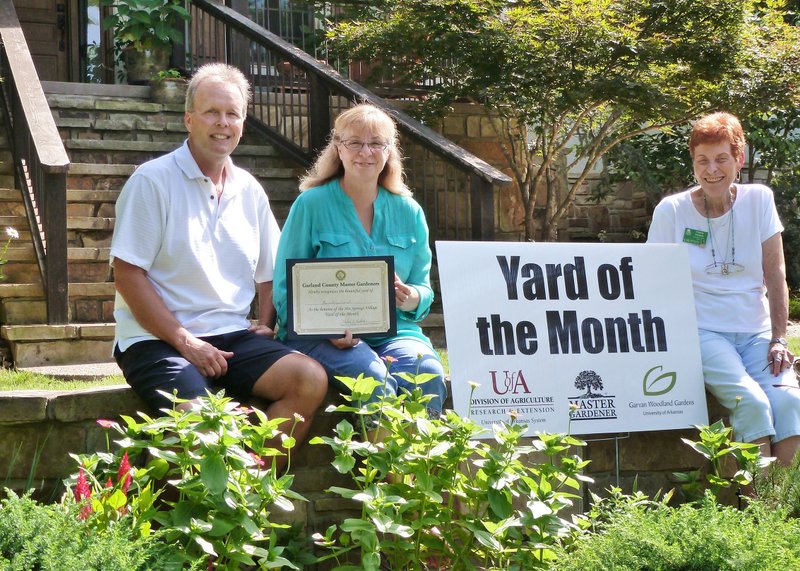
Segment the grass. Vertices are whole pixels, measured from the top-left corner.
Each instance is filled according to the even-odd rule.
[[[86,390],[102,386],[125,384],[124,378],[120,375],[105,377],[101,379],[85,381],[81,380],[65,380],[23,371],[17,371],[9,369],[0,369],[0,391],[27,390]]]

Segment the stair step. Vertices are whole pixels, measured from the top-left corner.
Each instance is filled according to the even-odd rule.
[[[13,187],[5,188],[0,188],[0,201],[11,201],[9,202],[18,201],[22,202],[22,197],[21,192],[12,186]]]
[[[114,282],[107,282],[93,283],[89,283],[72,283],[68,284],[68,294],[71,298],[94,297],[109,297],[113,298],[115,294]],[[41,283],[36,282],[32,283],[0,283],[0,300],[7,300],[17,298],[40,298],[44,295]]]
[[[137,165],[127,164],[109,164],[87,163],[70,163],[69,170],[69,175],[87,175],[118,176],[129,177],[135,169]]]
[[[11,342],[12,354],[16,368],[22,367],[90,363],[101,361],[112,361],[114,323],[93,323],[91,324],[45,325],[5,325],[0,328],[0,337]]]
[[[114,227],[115,218],[109,218],[89,216],[72,216],[67,218],[67,228],[70,229],[93,230],[101,230],[112,231]]]
[[[110,248],[104,247],[100,248],[88,247],[71,247],[67,249],[68,261],[87,261],[108,262],[110,255]],[[9,266],[11,261],[18,262],[35,261],[35,252],[32,244],[23,244],[10,247],[7,252],[7,257],[9,261]]]
[[[26,283],[24,284],[0,284],[0,320],[6,325],[38,324],[46,322],[47,310],[42,287],[40,283]],[[115,291],[114,282],[99,282],[97,283],[72,283],[68,285],[68,301],[69,319],[71,323],[92,323],[100,321],[112,322]]]
[[[114,139],[106,139],[100,140],[88,139],[66,140],[65,144],[66,150],[85,150],[116,151],[120,150],[134,152],[167,153],[173,151],[181,144],[172,142],[136,141],[130,141]]]
[[[87,339],[98,340],[113,339],[115,327],[114,323],[87,323],[82,324],[48,325],[44,324],[22,325],[11,326],[7,325],[0,326],[0,338],[15,341],[66,340]]]
[[[87,381],[114,376],[122,376],[122,372],[114,360],[109,362],[91,362],[79,364],[32,366],[28,367],[17,367],[17,370],[58,379],[71,380],[80,380]]]
[[[120,193],[119,189],[94,190],[72,189],[67,189],[67,199],[69,203],[106,203],[108,202],[115,203]]]
[[[182,140],[177,145],[173,142],[143,141],[133,141],[113,139],[78,139],[65,141],[65,147],[69,150],[115,150],[161,153],[166,154],[181,146]],[[240,144],[234,151],[233,156],[248,156],[275,157],[279,156],[277,150],[269,144],[251,145]]]

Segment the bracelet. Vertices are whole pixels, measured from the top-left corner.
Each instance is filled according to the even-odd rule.
[[[782,337],[778,337],[780,338],[773,338],[769,341],[770,345],[775,344],[779,344],[785,347],[789,347],[786,339]]]

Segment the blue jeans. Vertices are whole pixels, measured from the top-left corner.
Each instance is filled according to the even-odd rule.
[[[420,386],[424,394],[430,394],[435,396],[427,405],[430,411],[436,413],[441,412],[447,392],[444,380],[444,372],[442,364],[436,352],[425,343],[417,339],[408,337],[397,337],[381,345],[372,347],[362,340],[353,348],[339,349],[326,340],[286,340],[286,345],[311,357],[320,363],[328,371],[329,381],[341,389],[347,389],[335,376],[356,378],[360,373],[382,382],[386,378],[386,394],[397,394],[399,388],[410,391],[415,387],[395,374],[402,372],[417,374],[430,373],[438,376]],[[369,401],[375,401],[384,394],[383,385],[375,390]],[[384,360],[388,355],[397,360],[390,365],[391,375]]]
[[[795,373],[791,367],[776,378],[769,368],[765,368],[771,335],[769,331],[752,334],[716,332],[700,329],[699,334],[703,370],[706,387],[729,412],[736,440],[750,442],[768,436],[775,442],[800,434],[800,391]]]

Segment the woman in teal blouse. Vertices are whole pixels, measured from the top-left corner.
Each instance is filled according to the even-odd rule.
[[[400,372],[437,374],[436,379],[422,385],[424,392],[435,396],[427,406],[433,412],[440,412],[446,395],[443,367],[430,341],[418,325],[428,314],[433,298],[429,277],[431,262],[427,224],[422,210],[403,181],[402,165],[395,123],[385,112],[371,105],[361,103],[337,116],[329,143],[300,184],[301,193],[293,205],[282,232],[275,265],[273,299],[277,314],[278,337],[292,347],[314,358],[324,366],[333,381],[336,376],[355,377],[362,373],[386,383],[387,391],[394,393],[408,383],[395,374]],[[286,296],[286,259],[327,257],[390,256],[394,257],[397,334],[391,337],[357,339],[348,331],[342,331],[342,338],[327,340],[286,340],[287,301]],[[387,371],[385,358],[392,357],[391,374]]]

